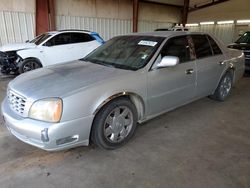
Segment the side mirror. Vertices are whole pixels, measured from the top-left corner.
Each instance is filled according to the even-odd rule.
[[[160,62],[158,63],[156,67],[159,68],[169,67],[176,66],[178,63],[179,65],[179,58],[175,56],[164,56]]]

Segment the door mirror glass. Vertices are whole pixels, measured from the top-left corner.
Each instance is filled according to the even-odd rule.
[[[157,68],[161,68],[168,67],[177,66],[175,65],[179,64],[179,58],[175,56],[164,56],[161,60],[157,65]]]

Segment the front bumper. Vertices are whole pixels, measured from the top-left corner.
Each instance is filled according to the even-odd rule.
[[[11,72],[16,72],[18,69],[17,64],[20,60],[21,58],[15,55],[9,56],[8,57],[7,53],[3,52],[0,51],[0,64],[1,72],[5,74],[7,74]]]
[[[77,119],[69,121],[56,123],[49,123],[31,119],[29,118],[24,118],[18,115],[10,109],[7,100],[5,99],[2,104],[2,113],[4,117],[5,123],[6,126],[11,133],[19,139],[24,142],[37,147],[44,150],[51,151],[57,151],[79,146],[88,145],[89,143],[89,137],[92,123],[94,116],[90,116]],[[48,139],[48,140],[44,139],[44,134]]]

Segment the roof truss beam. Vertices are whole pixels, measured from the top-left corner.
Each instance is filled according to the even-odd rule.
[[[189,8],[189,12],[197,11],[198,10],[212,6],[222,3],[229,1],[230,0],[212,0],[212,2],[198,6],[196,4],[193,8]]]

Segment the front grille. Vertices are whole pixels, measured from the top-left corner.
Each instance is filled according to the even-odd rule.
[[[245,57],[249,59],[250,57],[250,50],[246,50],[244,51]]]
[[[9,104],[11,109],[18,114],[22,116],[24,115],[25,106],[26,100],[27,102],[26,98],[23,97],[17,94],[11,90],[8,90],[8,94],[7,95]]]
[[[247,54],[250,54],[250,50],[245,50],[243,51]]]

